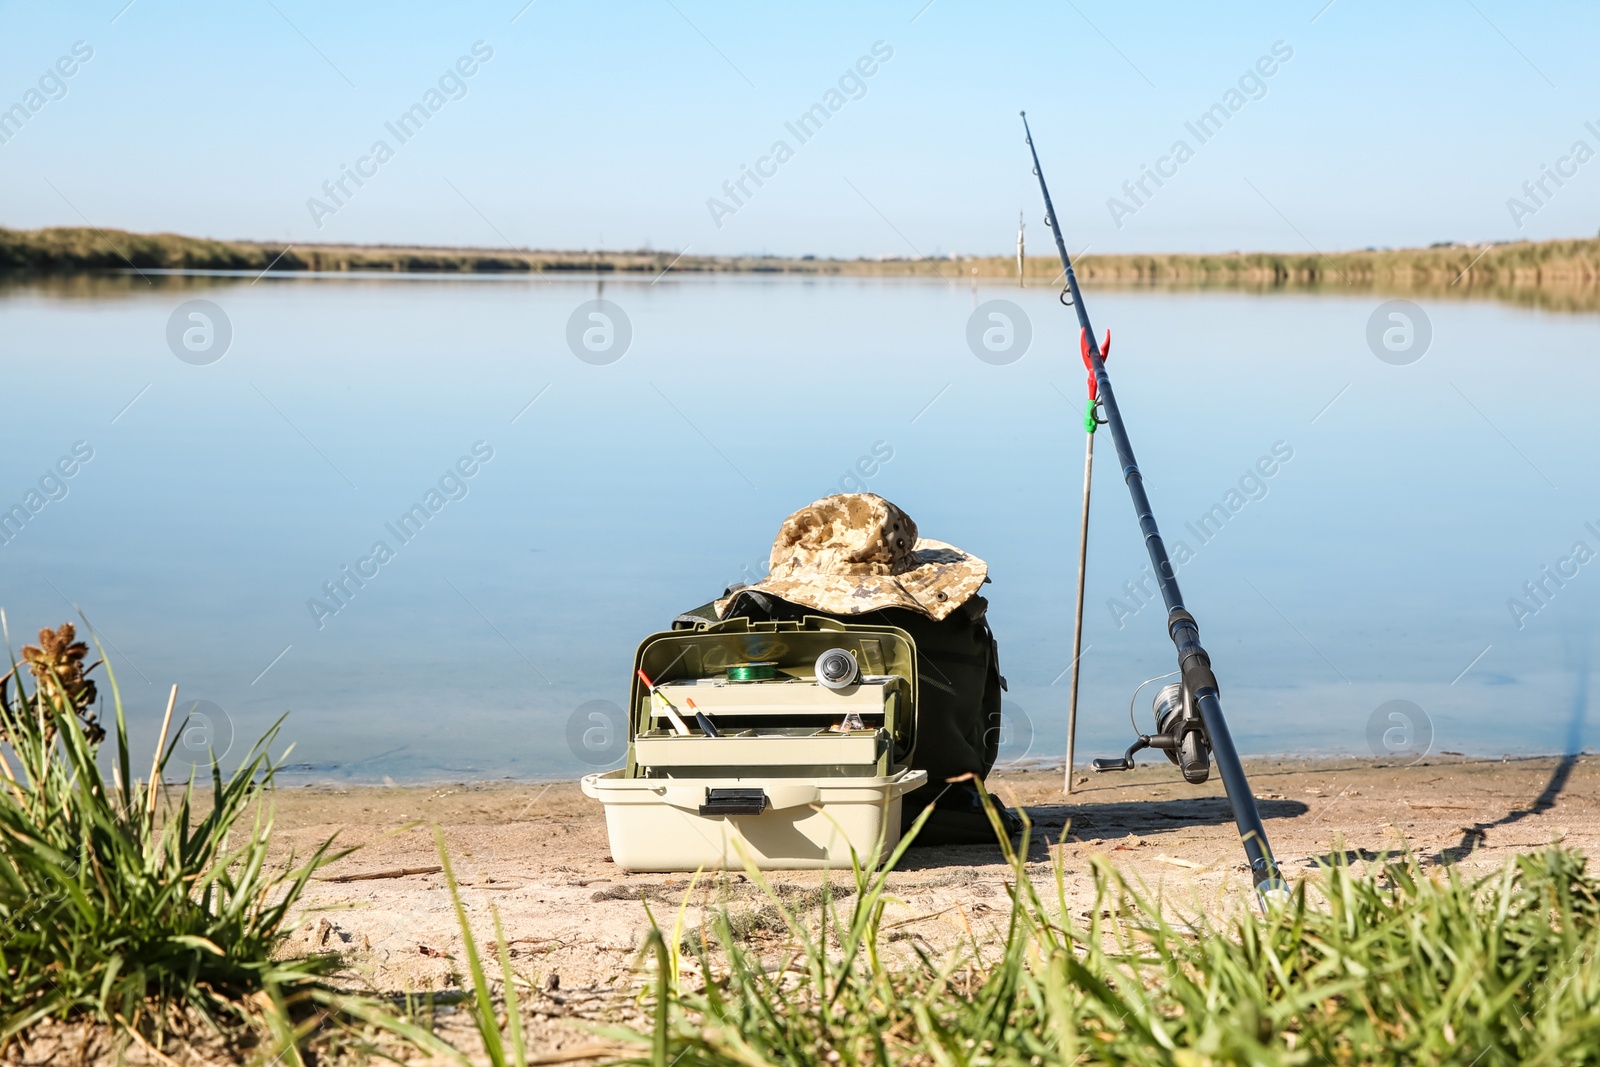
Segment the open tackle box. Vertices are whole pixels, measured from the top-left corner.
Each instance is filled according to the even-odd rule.
[[[899,841],[902,796],[926,782],[926,772],[908,768],[916,744],[917,658],[913,639],[902,629],[809,616],[798,622],[752,622],[739,618],[649,636],[638,647],[629,705],[630,743],[624,768],[582,778],[583,792],[604,803],[613,860],[626,871],[680,871],[742,867],[746,857],[761,869],[849,868],[852,850],[861,864],[874,867]]]

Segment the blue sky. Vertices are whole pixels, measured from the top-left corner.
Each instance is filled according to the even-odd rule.
[[[1027,108],[1071,243],[1104,252],[1334,249],[1596,233],[1600,158],[1580,166],[1517,226],[1506,203],[1581,140],[1600,151],[1600,75],[1591,59],[1600,13],[1594,6],[1457,0],[1396,5],[1354,0],[1198,5],[1077,0],[1051,5],[912,0],[880,4],[739,5],[680,0],[581,5],[559,0],[450,4],[330,5],[301,0],[240,0],[229,5],[111,0],[107,2],[0,5],[0,109],[11,108],[46,79],[45,102],[0,144],[0,224],[19,228],[68,224],[282,241],[420,243],[837,255],[1010,253],[1019,210],[1026,211],[1031,249],[1049,250],[1016,111]],[[1238,84],[1276,44],[1293,51],[1204,144],[1185,128]],[[386,129],[482,41],[493,57],[449,85],[421,130],[403,144]],[[1194,153],[1116,226],[1106,201],[1164,157],[1181,138]],[[841,94],[823,127],[803,143],[784,126],[826,97],[878,42],[893,54]],[[382,140],[394,153],[329,214],[307,205]],[[731,212],[714,219],[709,204],[779,142],[793,152]],[[48,76],[81,40],[94,54],[58,83]]]

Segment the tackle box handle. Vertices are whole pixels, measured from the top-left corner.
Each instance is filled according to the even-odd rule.
[[[759,814],[760,810],[754,810],[754,794],[761,794],[764,800],[761,810],[780,810],[815,803],[821,799],[821,788],[811,783],[769,784],[762,788],[725,789],[697,783],[685,783],[664,786],[659,789],[663,799],[668,805],[706,815],[729,814]],[[736,806],[728,794],[746,794],[742,810],[715,810],[718,802],[731,808]]]
[[[847,628],[843,622],[830,618],[809,615],[800,620],[776,620],[753,622],[744,616],[736,616],[719,622],[702,624],[696,627],[696,632],[707,634],[742,633],[844,632]]]

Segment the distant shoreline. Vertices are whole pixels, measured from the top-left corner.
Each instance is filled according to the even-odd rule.
[[[0,281],[124,270],[234,271],[293,275],[297,273],[590,274],[648,275],[713,273],[945,279],[949,282],[1018,280],[1015,256],[968,256],[842,259],[810,257],[680,255],[664,251],[576,251],[333,244],[278,245],[80,228],[59,228],[25,231],[0,228]],[[1564,310],[1600,310],[1600,238],[1471,245],[1449,244],[1427,248],[1316,253],[1141,254],[1087,255],[1076,264],[1079,280],[1128,286],[1228,288],[1251,290],[1372,290],[1444,297],[1483,297]],[[1054,256],[1028,256],[1024,281],[1030,288],[1059,285],[1060,267]]]

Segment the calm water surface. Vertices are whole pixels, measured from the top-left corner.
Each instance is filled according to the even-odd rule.
[[[671,276],[661,279],[470,279],[128,279],[0,289],[0,349],[8,391],[0,433],[0,505],[38,506],[0,549],[0,594],[14,647],[81,608],[107,644],[136,731],[153,735],[171,682],[210,715],[191,748],[233,740],[231,759],[285,711],[297,772],[315,779],[400,780],[568,775],[586,768],[567,743],[569,721],[586,701],[624,700],[634,645],[733,581],[758,577],[782,517],[841,486],[863,486],[899,502],[927,534],[989,560],[991,613],[1010,687],[1007,758],[1058,756],[1063,747],[1083,436],[1075,320],[1050,291],[905,281]],[[1600,574],[1600,472],[1594,453],[1600,319],[1468,302],[1422,301],[1434,334],[1425,358],[1401,367],[1374,358],[1366,326],[1381,297],[1091,292],[1094,320],[1114,333],[1110,370],[1191,610],[1212,653],[1239,748],[1248,753],[1369,752],[1369,725],[1386,701],[1412,701],[1431,724],[1433,749],[1490,755],[1578,750],[1585,744],[1589,654]],[[1108,436],[1100,438],[1091,547],[1080,753],[1121,751],[1132,686],[1173,666],[1160,607],[1142,604],[1142,549]],[[624,309],[633,333],[624,358],[602,366],[576,359],[566,340],[573,311],[599,294]],[[1032,322],[1029,351],[1009,366],[980,362],[966,342],[976,302],[1015,300]],[[192,366],[168,348],[168,318],[192,298],[222,307],[233,335],[221,361]]]

